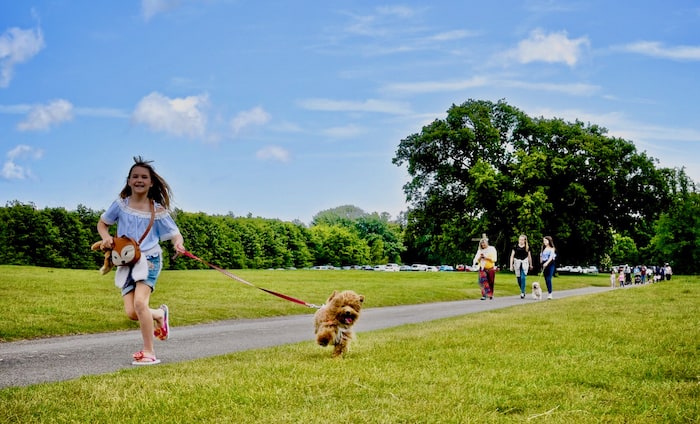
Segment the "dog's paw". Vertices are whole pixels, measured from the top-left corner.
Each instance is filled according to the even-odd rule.
[[[333,339],[331,335],[327,333],[323,333],[325,334],[319,334],[316,339],[318,345],[325,347],[326,346],[330,343],[332,339]]]

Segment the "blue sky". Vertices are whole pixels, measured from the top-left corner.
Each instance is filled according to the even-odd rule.
[[[407,171],[390,163],[401,140],[444,115],[449,106],[471,99],[505,101],[534,117],[577,119],[608,128],[609,134],[633,141],[638,149],[658,159],[660,166],[683,167],[695,182],[700,182],[700,122],[698,118],[700,91],[700,3],[691,0],[630,2],[533,0],[476,2],[438,0],[390,2],[360,1],[134,0],[105,2],[85,0],[4,1],[0,10],[0,203],[17,200],[42,207],[64,207],[72,211],[80,204],[96,210],[105,209],[122,188],[134,154],[150,159],[174,189],[174,206],[189,212],[259,216],[306,222],[323,210],[351,203],[368,212],[388,212],[394,218],[407,207],[402,187],[408,179]]]

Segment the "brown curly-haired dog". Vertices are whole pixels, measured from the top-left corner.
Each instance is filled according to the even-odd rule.
[[[333,357],[337,357],[342,355],[348,350],[348,346],[354,335],[352,327],[359,318],[362,305],[365,297],[350,290],[339,292],[334,291],[323,306],[314,315],[316,340],[320,346],[334,345]]]

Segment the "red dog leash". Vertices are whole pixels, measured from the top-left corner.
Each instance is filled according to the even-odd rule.
[[[237,276],[222,268],[208,262],[196,256],[188,251],[184,251],[183,255],[200,262],[211,268],[216,270],[225,275],[237,281],[258,289],[278,297],[310,308],[320,309],[321,306],[305,302],[301,300],[267,289],[255,285]],[[175,259],[181,254],[177,253],[172,259]]]

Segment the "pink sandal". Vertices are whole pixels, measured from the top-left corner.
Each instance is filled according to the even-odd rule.
[[[132,361],[132,365],[152,365],[159,364],[161,361],[154,356],[147,356],[142,350],[133,354],[134,361]]]
[[[162,326],[154,330],[154,336],[160,340],[164,341],[168,340],[169,336],[169,311],[168,306],[164,304],[159,307],[164,311],[164,315],[163,319]]]

